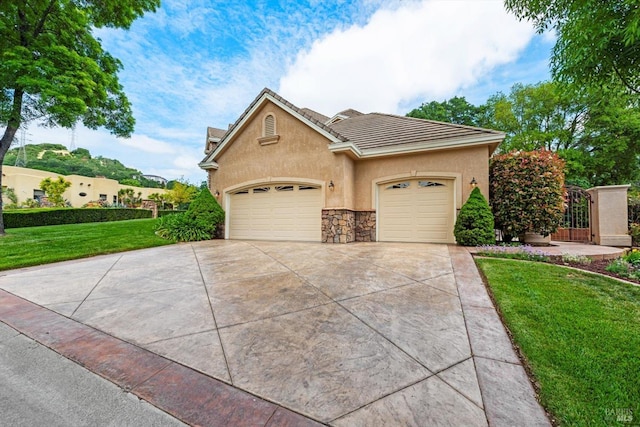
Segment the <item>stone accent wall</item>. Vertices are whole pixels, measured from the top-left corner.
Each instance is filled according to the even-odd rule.
[[[157,204],[155,201],[149,200],[143,200],[141,204],[141,208],[143,209],[147,209],[152,211],[152,218],[158,218],[158,209]]]
[[[360,242],[372,242],[376,241],[376,211],[359,211],[355,213],[355,241]]]
[[[322,211],[322,243],[349,243],[355,241],[355,212],[345,209],[326,209]]]
[[[322,243],[329,243],[371,242],[376,240],[376,215],[375,211],[353,211],[346,209],[326,209],[322,211]]]

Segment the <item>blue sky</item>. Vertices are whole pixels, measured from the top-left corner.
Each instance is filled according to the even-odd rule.
[[[94,131],[78,126],[75,136],[76,146],[89,149],[94,156],[117,158],[128,166],[169,179],[182,178],[198,184],[207,177],[196,165],[202,159],[207,125],[222,128],[234,122],[264,86],[271,88],[299,107],[308,107],[329,116],[348,107],[366,112],[406,113],[424,102],[444,100],[457,95],[479,105],[498,91],[508,92],[514,83],[535,83],[549,78],[548,60],[554,40],[552,35],[536,35],[530,23],[519,22],[505,11],[500,0],[369,0],[247,1],[163,0],[160,10],[135,22],[130,30],[98,29],[95,33],[102,41],[105,48],[124,63],[119,77],[132,104],[137,123],[131,139],[117,139],[104,130]],[[48,129],[31,124],[26,138],[28,143],[52,142],[70,145],[72,133],[64,129]]]

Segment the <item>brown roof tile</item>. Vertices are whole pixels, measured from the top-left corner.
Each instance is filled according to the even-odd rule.
[[[503,133],[492,130],[422,119],[378,113],[370,113],[339,121],[329,126],[346,138],[361,150],[365,150],[430,142],[442,141],[495,135],[497,141],[503,138]]]

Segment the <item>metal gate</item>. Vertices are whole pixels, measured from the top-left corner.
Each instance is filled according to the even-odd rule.
[[[591,213],[592,199],[590,194],[585,190],[580,187],[574,186],[565,186],[566,201],[566,205],[562,223],[556,233],[552,233],[552,240],[560,241],[579,242],[592,242],[591,219]]]

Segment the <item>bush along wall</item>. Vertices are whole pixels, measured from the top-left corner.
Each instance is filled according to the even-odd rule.
[[[99,208],[95,209],[87,208],[64,208],[62,209],[53,209],[31,210],[22,212],[19,210],[8,212],[3,212],[3,216],[5,228],[16,228],[40,226],[97,222],[103,222],[150,218],[152,217],[152,211],[143,209],[103,209]]]
[[[555,153],[545,150],[525,152],[518,151],[495,156],[490,161],[490,198],[492,210],[495,218],[496,228],[500,229],[507,240],[511,237],[522,236],[525,232],[538,233],[546,236],[556,231],[562,220],[564,209],[564,163]]]
[[[490,245],[495,244],[494,218],[488,203],[477,186],[471,193],[468,199],[462,207],[457,217],[454,229],[454,233],[456,240],[459,245],[467,246]]]
[[[191,203],[186,212],[174,215],[168,215],[158,218],[155,229],[156,234],[163,238],[174,241],[194,241],[207,240],[211,239],[215,236],[217,227],[224,222],[224,212],[218,203],[213,197],[208,189],[204,189],[199,194]]]

